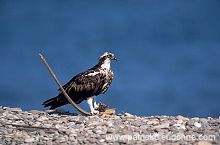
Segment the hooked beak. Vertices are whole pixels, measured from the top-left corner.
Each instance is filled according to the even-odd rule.
[[[117,61],[117,58],[115,57],[112,59]]]

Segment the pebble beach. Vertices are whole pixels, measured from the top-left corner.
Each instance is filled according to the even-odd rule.
[[[114,145],[125,144],[144,144],[161,145],[165,144],[170,145],[194,144],[199,145],[205,145],[220,144],[220,118],[214,118],[210,117],[204,118],[200,118],[196,117],[192,118],[185,117],[180,115],[176,116],[137,116],[129,113],[125,113],[114,115],[103,115],[85,116],[81,114],[68,112],[62,109],[42,111],[34,110],[24,111],[20,108],[0,107],[0,144],[4,145],[6,144],[15,145],[19,144],[28,145],[53,145],[60,144],[58,145],[81,144],[100,144],[104,145],[110,144]]]

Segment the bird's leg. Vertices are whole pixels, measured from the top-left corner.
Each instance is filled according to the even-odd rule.
[[[93,106],[93,97],[89,97],[87,100],[87,103],[90,109],[92,114],[99,114],[99,111],[95,110]]]
[[[96,96],[92,96],[93,102],[94,109],[95,108],[99,107],[98,106],[98,104],[96,102]]]

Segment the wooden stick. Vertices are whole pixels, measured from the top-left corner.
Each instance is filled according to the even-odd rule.
[[[57,78],[48,64],[46,60],[43,56],[44,55],[39,54],[44,63],[54,79],[60,88],[66,98],[69,102],[74,107],[80,112],[86,115],[92,115],[92,114],[87,112],[82,109],[74,102],[72,100],[66,92],[60,83]]]

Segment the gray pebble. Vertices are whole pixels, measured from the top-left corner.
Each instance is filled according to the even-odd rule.
[[[53,144],[52,140],[49,140],[45,143],[48,145],[53,145]]]
[[[219,123],[220,125],[220,118],[216,120],[216,123]]]
[[[29,138],[25,138],[25,142],[28,143],[36,141],[35,140],[35,139],[31,137]]]
[[[195,119],[191,119],[186,122],[188,126],[189,125],[195,125],[193,124],[197,121]]]
[[[169,123],[163,123],[163,124],[155,126],[154,127],[155,129],[158,128],[164,129],[169,128]]]
[[[145,124],[143,125],[141,125],[140,128],[143,129],[147,129],[149,126]]]
[[[97,139],[93,138],[88,138],[87,141],[91,143],[97,143]]]
[[[40,130],[39,133],[40,136],[44,136],[46,134],[44,130]]]
[[[130,123],[132,124],[131,125],[139,127],[140,126],[143,124],[141,121],[134,121]]]
[[[107,131],[107,133],[116,133],[116,129],[112,128],[108,128]]]
[[[125,116],[129,117],[133,117],[135,116],[129,113],[124,113]]]

